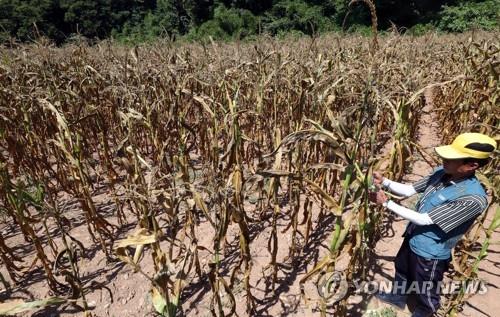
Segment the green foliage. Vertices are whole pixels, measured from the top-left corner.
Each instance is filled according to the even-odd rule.
[[[54,1],[48,0],[0,0],[0,41],[4,41],[11,37],[17,38],[22,41],[32,40],[42,36],[46,36],[60,42],[64,37],[65,28],[62,24],[64,15],[59,9]]]
[[[72,33],[77,33],[90,38],[97,38],[102,39],[111,35],[112,33],[121,32],[125,24],[132,23],[139,18],[141,20],[149,8],[150,10],[156,1],[136,1],[122,0],[60,0],[60,7],[65,12],[64,17],[64,21],[68,26]],[[161,5],[164,1],[159,0],[157,4]]]
[[[427,24],[417,24],[410,28],[407,33],[411,35],[418,36],[420,36],[430,32],[434,32],[436,31],[436,27],[433,24],[429,23]]]
[[[189,19],[185,7],[181,6],[174,0],[158,0],[154,10],[150,10],[141,18],[126,22],[121,33],[116,33],[115,36],[130,42],[135,42],[150,41],[160,37],[172,37],[186,32],[189,28]]]
[[[76,34],[92,39],[104,39],[110,36],[126,42],[153,41],[159,37],[178,39],[182,37],[193,40],[211,37],[215,39],[225,40],[250,38],[262,33],[281,36],[291,33],[296,35],[313,34],[340,30],[344,22],[347,30],[354,32],[368,33],[367,28],[371,22],[370,12],[362,1],[349,6],[350,0],[273,0],[269,1],[249,0],[0,0],[0,43],[15,38],[22,41],[31,41],[41,36],[49,38],[59,44]],[[377,9],[378,25],[380,30],[385,30],[394,25],[408,29],[410,34],[419,35],[436,27],[440,30],[451,32],[461,32],[476,28],[491,30],[498,28],[499,14],[499,0],[374,0]]]
[[[442,12],[439,27],[442,30],[452,32],[463,32],[472,29],[480,29],[491,30],[498,29],[500,16],[500,1],[496,0],[489,0],[478,2],[470,1],[463,1],[457,6],[445,6]]]
[[[336,28],[334,20],[325,16],[323,11],[323,7],[319,5],[310,4],[302,0],[285,0],[276,4],[267,15],[267,22],[265,28],[270,34],[278,34],[294,30],[311,35],[317,32],[322,32],[335,30]]]
[[[227,8],[223,5],[219,5],[214,11],[214,17],[193,30],[189,35],[188,38],[193,39],[201,39],[209,36],[215,39],[220,39],[224,40],[240,38],[244,38],[248,36],[256,34],[258,31],[259,23],[259,19],[253,15],[251,11],[245,9]]]
[[[109,27],[108,21],[103,18],[110,14],[110,8],[99,5],[98,1],[91,1],[87,0],[83,1],[61,0],[61,6],[65,11],[64,21],[71,25],[72,33],[78,33],[87,37],[104,37],[106,34]]]
[[[264,13],[268,10],[272,8],[277,1],[246,0],[221,0],[216,2],[224,4],[227,8],[239,8],[251,11],[255,15],[259,15]]]
[[[347,31],[351,33],[356,33],[360,34],[364,36],[371,36],[372,34],[372,30],[371,26],[356,24],[348,28]]]

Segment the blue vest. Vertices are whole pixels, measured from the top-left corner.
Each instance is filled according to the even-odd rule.
[[[473,218],[453,229],[447,233],[434,224],[421,226],[413,225],[408,227],[414,227],[408,232],[410,248],[413,252],[422,257],[429,259],[440,259],[445,260],[450,258],[452,249],[474,222],[475,218]],[[474,176],[443,188],[427,196],[424,201],[420,200],[417,204],[417,211],[421,213],[427,213],[434,208],[467,195],[477,195],[486,197],[487,195],[483,187],[476,177]],[[429,180],[428,186],[434,185],[440,181],[441,177],[445,174],[443,169],[440,167],[434,171]]]

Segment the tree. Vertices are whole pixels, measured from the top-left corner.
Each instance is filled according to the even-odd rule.
[[[441,30],[452,32],[463,32],[475,28],[490,30],[498,29],[500,17],[499,4],[499,0],[488,0],[479,2],[463,1],[457,6],[445,6],[441,14],[440,20],[438,25]]]
[[[214,11],[213,19],[209,20],[193,30],[190,34],[190,37],[194,39],[199,39],[210,36],[216,39],[243,38],[257,33],[259,23],[258,18],[253,15],[251,11],[245,9],[229,8],[222,4],[220,4]]]
[[[64,25],[64,13],[60,9],[57,2],[52,0],[0,0],[0,32],[1,40],[5,40],[9,37],[14,37],[23,41],[33,40],[40,36],[45,36],[54,39],[59,42],[63,41],[67,30]]]
[[[311,4],[302,0],[284,0],[286,1],[281,1],[274,5],[270,11],[266,16],[267,20],[264,28],[272,34],[278,34],[283,32],[287,32],[291,30],[296,30],[306,34],[312,34],[316,32],[329,31],[334,29],[334,20],[324,15],[323,8],[321,5]]]
[[[61,44],[72,34],[78,33],[92,39],[104,39],[111,36],[126,40],[138,41],[153,40],[160,36],[180,37],[185,36],[192,39],[198,39],[208,36],[221,39],[244,38],[260,32],[267,32],[273,35],[291,32],[306,34],[320,33],[339,29],[345,20],[347,27],[357,30],[371,24],[371,17],[368,8],[360,1],[349,7],[351,0],[271,0],[267,1],[253,0],[0,0],[0,42],[14,37],[22,41],[29,41],[43,35]],[[413,30],[427,30],[438,26],[442,31],[461,32],[474,28],[493,29],[498,28],[499,15],[498,0],[374,0],[377,12],[378,26],[381,30],[388,29],[393,24]]]
[[[155,6],[156,1],[150,0],[139,1],[127,0],[61,0],[60,5],[65,12],[64,19],[73,33],[78,33],[90,38],[97,38],[102,39],[107,37],[114,31],[121,32],[125,23],[137,17],[141,12],[145,12]]]

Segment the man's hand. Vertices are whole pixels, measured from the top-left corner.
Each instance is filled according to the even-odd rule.
[[[373,181],[374,185],[381,186],[383,181],[384,177],[383,177],[381,172],[376,171],[374,172],[373,173]]]
[[[387,197],[384,192],[385,191],[379,190],[376,192],[371,192],[369,195],[369,197],[370,201],[376,203],[377,205],[381,205],[389,199]]]

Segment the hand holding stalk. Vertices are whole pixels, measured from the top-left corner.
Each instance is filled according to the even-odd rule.
[[[387,196],[384,191],[379,189],[378,191],[374,191],[370,192],[369,196],[369,200],[372,202],[377,204],[378,205],[382,205],[388,200]]]

